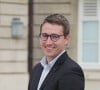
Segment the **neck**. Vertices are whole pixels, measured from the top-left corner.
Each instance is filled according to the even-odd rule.
[[[47,57],[46,58],[47,63],[48,63],[54,59],[55,58]]]

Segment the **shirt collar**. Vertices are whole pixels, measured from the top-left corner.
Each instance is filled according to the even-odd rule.
[[[64,49],[60,54],[51,61],[48,63],[47,64],[46,57],[46,56],[43,57],[40,62],[43,67],[48,66],[51,68],[52,68],[55,63],[58,59],[65,51]]]

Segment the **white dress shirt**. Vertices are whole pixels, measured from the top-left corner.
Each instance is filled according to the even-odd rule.
[[[41,75],[38,86],[37,90],[39,90],[41,86],[47,75],[50,71],[53,66],[57,60],[65,51],[65,50],[61,52],[58,56],[48,63],[47,64],[46,56],[43,57],[40,62],[44,68]]]

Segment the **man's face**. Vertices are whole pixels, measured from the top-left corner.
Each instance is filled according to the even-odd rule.
[[[42,26],[41,33],[42,34],[46,34],[47,36],[50,35],[63,35],[61,36],[60,36],[58,40],[56,41],[51,40],[50,36],[46,39],[48,40],[42,40],[44,39],[40,38],[40,45],[44,52],[45,56],[46,56],[48,61],[51,61],[53,59],[65,49],[66,44],[68,44],[69,39],[69,35],[68,35],[65,37],[64,38],[63,31],[63,27],[60,25],[54,24],[46,23]]]

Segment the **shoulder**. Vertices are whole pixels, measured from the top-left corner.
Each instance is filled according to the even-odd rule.
[[[59,80],[59,86],[60,84],[59,88],[62,88],[59,90],[66,90],[68,87],[68,90],[71,88],[73,88],[73,90],[84,90],[83,87],[84,89],[84,83],[85,79],[84,78],[84,74],[82,69],[80,65],[72,59],[66,54],[64,54],[62,58],[59,60],[63,60],[63,63],[60,64],[59,74],[56,75],[58,75],[60,79]],[[73,85],[73,87],[69,86],[72,85]],[[66,85],[67,83],[67,87]],[[80,89],[81,87],[82,89]]]
[[[34,65],[33,69],[35,69],[41,67],[41,64],[40,63],[36,63],[38,64]]]
[[[34,65],[32,71],[32,73],[40,71],[43,67],[42,66],[39,62],[38,64]]]
[[[64,73],[68,73],[81,74],[83,77],[83,71],[80,65],[76,62],[75,63],[75,59],[74,61],[73,59],[69,57],[69,55],[65,52],[59,59],[59,60],[61,67],[61,72]]]
[[[62,80],[62,81],[64,80],[64,81],[67,80],[68,81],[69,80],[73,81],[71,83],[73,83],[74,82],[74,83],[77,82],[77,83],[81,83],[81,82],[84,83],[85,78],[84,78],[84,73],[83,70],[80,65],[72,59],[70,57],[67,58],[67,60],[65,60],[65,62],[63,63],[63,65],[62,65],[62,72],[63,72],[63,74],[60,80]],[[75,82],[74,81],[75,81]]]
[[[65,60],[65,62],[63,66],[66,68],[68,68],[66,69],[70,72],[74,72],[83,73],[83,71],[80,65],[76,62],[74,61],[76,60],[74,60],[69,57]]]
[[[61,67],[61,69],[60,67],[61,71],[66,72],[74,72],[83,73],[82,69],[78,63],[76,62],[74,61],[76,60],[71,59],[67,53],[68,52],[66,52],[62,54],[59,58],[56,64],[56,65]]]

